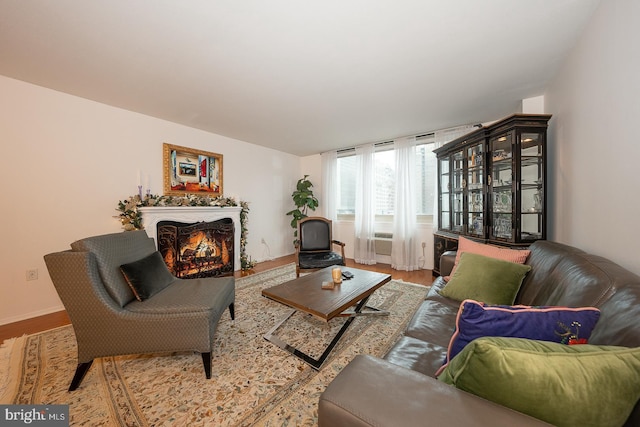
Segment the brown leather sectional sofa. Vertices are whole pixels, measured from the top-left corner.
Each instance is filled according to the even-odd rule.
[[[319,427],[362,426],[526,426],[549,425],[541,421],[443,383],[433,377],[443,363],[460,303],[441,296],[438,291],[447,283],[440,276],[434,282],[425,300],[408,325],[404,335],[382,359],[364,355],[358,356],[341,371],[319,398]],[[527,262],[532,268],[523,283],[516,299],[516,304],[536,306],[598,307],[601,311],[600,318],[589,340],[589,344],[631,347],[640,347],[640,277],[628,271],[611,261],[573,247],[550,241],[538,241],[531,245]],[[640,405],[636,403],[635,408],[624,426],[640,426]],[[447,275],[453,264],[452,253],[446,253],[441,260],[441,274]],[[563,397],[550,395],[550,399]]]

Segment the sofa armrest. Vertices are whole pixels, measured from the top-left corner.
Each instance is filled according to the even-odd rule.
[[[456,251],[446,251],[441,255],[440,260],[439,270],[441,276],[449,276],[454,266],[455,260],[457,253]]]
[[[452,387],[435,379],[411,370],[394,365],[384,360],[366,355],[359,355],[341,371],[320,396],[318,411],[318,427],[390,426],[484,426],[549,426],[549,424]]]

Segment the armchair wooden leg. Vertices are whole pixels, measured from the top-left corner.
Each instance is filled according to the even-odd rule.
[[[211,352],[201,353],[204,366],[206,378],[209,379],[211,378]]]
[[[76,390],[82,381],[87,372],[91,366],[94,360],[90,360],[92,361],[77,364],[77,368],[69,388],[68,391],[70,392]]]
[[[235,318],[235,312],[234,303],[231,303],[229,306],[229,310],[231,319],[234,320]]]

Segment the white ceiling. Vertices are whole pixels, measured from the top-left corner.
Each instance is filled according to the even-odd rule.
[[[541,95],[597,6],[600,0],[233,0],[0,0],[0,74],[100,102],[300,156],[463,124],[491,121],[519,111],[521,99]]]

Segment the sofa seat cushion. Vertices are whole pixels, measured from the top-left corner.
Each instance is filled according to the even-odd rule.
[[[473,299],[491,304],[512,305],[524,278],[531,268],[530,266],[506,261],[472,253],[463,253],[457,268],[446,285],[439,293],[444,296],[461,302],[466,299]]]
[[[569,346],[557,343],[516,338],[484,337],[475,340],[453,359],[438,379],[489,400],[543,420],[557,426],[595,425],[600,426],[622,426],[630,415],[640,395],[640,348],[586,345]]]
[[[458,305],[450,305],[436,300],[426,299],[419,307],[407,325],[404,335],[412,337],[422,341],[433,343],[446,348],[448,346],[451,335],[454,330],[456,317],[458,310]]]
[[[139,260],[129,263],[121,265],[120,268],[126,280],[137,300],[144,301],[173,283],[176,279],[168,269],[160,253],[156,251],[151,254]]]
[[[550,426],[543,422],[446,385],[432,378],[368,355],[357,355],[333,380],[319,398],[318,411],[318,427],[427,426],[476,426],[483,425],[497,427]]]
[[[125,306],[126,310],[139,313],[157,313],[161,314],[180,313],[191,313],[207,311],[212,311],[214,315],[212,318],[217,319],[228,306],[234,301],[235,291],[235,280],[232,276],[224,278],[202,278],[185,280],[179,278],[171,285],[144,301],[135,300]]]
[[[442,366],[442,362],[446,354],[446,347],[413,338],[414,337],[405,336],[400,339],[384,357],[385,360],[396,365],[419,372],[434,378],[437,370]]]
[[[329,251],[325,252],[299,253],[299,268],[306,269],[325,268],[334,265],[344,265],[344,260],[341,255],[335,252]]]

